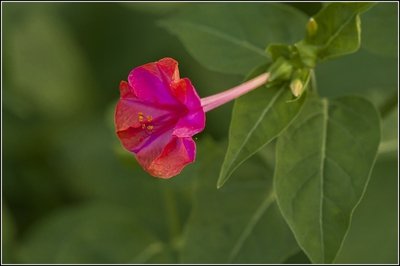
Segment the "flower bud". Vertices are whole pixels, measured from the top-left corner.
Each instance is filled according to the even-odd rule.
[[[292,93],[296,98],[300,96],[303,92],[304,90],[304,86],[301,80],[299,79],[294,79],[290,84],[290,86]]]
[[[308,22],[306,27],[307,31],[309,37],[311,37],[315,35],[318,29],[318,25],[316,21],[311,17]]]

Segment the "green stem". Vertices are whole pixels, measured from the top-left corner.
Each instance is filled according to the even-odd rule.
[[[310,87],[311,92],[316,94],[317,95],[318,95],[317,84],[317,82],[315,72],[312,68],[310,71],[311,79],[311,83]]]
[[[175,238],[179,235],[181,230],[179,229],[181,228],[179,219],[179,215],[178,211],[176,207],[176,201],[174,193],[170,187],[163,187],[164,196],[166,213],[169,232],[171,244],[173,242]]]

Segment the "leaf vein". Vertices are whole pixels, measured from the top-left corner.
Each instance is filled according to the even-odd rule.
[[[328,114],[328,101],[327,99],[323,99],[322,101],[323,115],[322,137],[321,154],[321,163],[320,167],[321,177],[321,186],[320,207],[320,234],[321,248],[323,261],[325,261],[324,235],[323,224],[323,209],[324,187],[324,173],[325,169],[326,149],[327,130],[329,117]]]
[[[342,131],[346,132],[354,142],[358,144],[358,146],[362,151],[363,155],[367,154],[367,153],[364,148],[362,144],[361,146],[359,139],[352,134],[348,129],[339,122],[338,121],[331,118],[330,117],[329,122],[330,122],[338,127],[342,129]]]
[[[304,124],[305,124],[311,120],[312,119],[320,115],[322,115],[324,114],[320,112],[316,112],[311,114],[298,124],[296,126],[292,131],[291,134],[294,134],[298,130],[304,126]]]
[[[367,123],[365,124],[371,125],[370,121],[360,114],[347,106],[347,105],[340,103],[337,101],[333,101],[329,104],[332,106],[336,106],[335,105],[340,107],[349,111],[360,118],[365,122]]]
[[[271,100],[270,102],[265,108],[262,112],[260,116],[254,124],[245,138],[243,142],[237,150],[237,151],[228,167],[226,168],[230,168],[231,166],[236,160],[240,153],[240,152],[249,140],[251,136],[260,124],[267,113],[272,107],[275,103],[277,99],[281,96],[284,91],[283,87],[282,89],[278,90],[276,94]]]
[[[355,187],[352,176],[337,162],[332,158],[328,156],[326,156],[327,161],[330,161],[332,163],[348,177],[352,185],[351,190],[352,188],[353,193],[356,194],[354,187],[355,189]]]
[[[250,235],[253,230],[262,216],[275,200],[275,197],[272,191],[269,194],[263,201],[252,216],[250,220],[242,232],[235,244],[229,256],[229,261],[232,262],[237,256],[245,241]]]
[[[268,58],[267,54],[264,51],[254,44],[247,41],[238,39],[238,38],[231,35],[225,33],[216,29],[211,28],[210,26],[192,23],[192,22],[185,21],[181,21],[182,25],[183,24],[189,25],[188,26],[199,30],[227,41],[232,43],[238,46],[246,49],[256,53],[261,56]]]

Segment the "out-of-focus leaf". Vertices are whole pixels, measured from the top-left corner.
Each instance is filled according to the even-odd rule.
[[[57,137],[53,139],[55,147],[53,163],[62,174],[60,174],[66,181],[70,189],[76,193],[78,197],[99,199],[118,204],[129,208],[131,212],[135,213],[136,218],[141,221],[162,240],[166,242],[173,238],[171,228],[170,220],[177,219],[179,231],[187,217],[191,203],[189,198],[191,186],[196,168],[195,164],[189,166],[178,176],[171,180],[156,179],[145,172],[141,167],[137,167],[133,155],[126,151],[126,157],[132,156],[129,164],[123,164],[113,150],[114,145],[120,145],[114,132],[110,130],[100,117],[91,119],[88,123],[73,128],[61,129]],[[166,201],[169,195],[165,195],[165,190],[172,190],[172,197],[176,198],[171,202]],[[168,209],[172,207],[177,209],[176,213],[171,214]],[[170,215],[178,215],[171,219]]]
[[[303,251],[299,251],[299,252],[290,257],[286,260],[285,259],[284,264],[311,264],[311,262],[307,256]]]
[[[306,14],[310,16],[311,16],[317,13],[321,8],[324,3],[318,2],[285,2],[285,4],[290,5],[302,11]]]
[[[15,225],[8,208],[3,203],[2,210],[2,263],[15,263],[15,236],[16,230]]]
[[[379,147],[378,152],[382,158],[390,157],[397,153],[398,141],[398,94],[397,89],[390,93],[384,90],[368,90],[364,96],[372,102],[377,108],[380,112],[381,118],[382,120],[381,125],[382,131],[381,138],[381,142]]]
[[[376,90],[383,91],[390,91],[397,90],[398,64],[397,59],[388,57],[383,57],[376,54],[369,53],[370,49],[361,49],[356,53],[327,62],[318,65],[316,69],[316,75],[318,83],[318,89],[322,95],[332,97],[340,96],[345,94],[354,93],[365,95],[366,91]],[[370,24],[374,24],[373,17],[383,9],[387,9],[390,3],[379,3],[361,16],[364,24],[362,28],[363,29],[361,41],[361,46],[365,48],[368,47],[373,47],[375,42],[383,41],[388,45],[395,45],[397,48],[397,40],[393,43],[389,44],[389,40],[397,37],[397,32],[394,36],[388,35],[380,37],[372,37],[373,33],[368,31],[375,31],[380,27]]]
[[[140,3],[131,2],[127,3],[120,3],[125,7],[130,8],[134,10],[151,14],[157,15],[161,15],[166,14],[172,12],[182,5],[182,3],[174,2],[168,2],[162,3],[164,2],[152,3]]]
[[[398,3],[387,3],[379,3],[363,15],[362,35],[363,41],[362,47],[375,54],[394,57],[398,58]]]
[[[307,45],[315,46],[319,60],[323,60],[342,55],[352,53],[359,49],[360,45],[360,19],[359,14],[365,11],[371,7],[374,3],[366,3],[332,3],[323,7],[323,9],[314,16],[315,26],[313,26],[309,21],[309,30],[304,42]]]
[[[206,160],[202,162],[202,167],[195,192],[193,209],[185,230],[181,258],[183,263],[280,263],[290,256],[297,252],[299,248],[290,230],[281,215],[274,199],[271,182],[272,170],[263,166],[256,156],[253,160],[247,161],[233,176],[231,182],[219,190],[215,189],[214,182],[223,150],[215,143],[209,143],[208,147],[203,147],[208,151]]]
[[[390,159],[385,157],[385,159],[379,158],[373,170],[371,180],[364,197],[354,213],[351,226],[341,249],[334,263],[349,264],[396,264],[398,261],[398,172],[398,160],[397,155]]]
[[[236,3],[232,4],[218,3],[200,3],[184,6],[169,18],[161,20],[160,24],[173,34],[177,35],[191,55],[206,67],[219,72],[245,75],[255,66],[268,61],[264,49],[269,42],[276,42],[291,43],[301,38],[304,33],[305,16],[295,9],[281,4],[261,3]]]
[[[349,228],[352,214],[364,194],[375,158],[380,139],[380,128],[379,115],[371,103],[361,98],[355,97],[344,97],[333,101],[314,99],[310,100],[297,120],[279,137],[276,148],[275,191],[278,203],[283,215],[293,231],[300,246],[314,263],[329,263],[333,261]]]
[[[6,70],[9,79],[7,89],[12,91],[7,93],[11,98],[6,106],[12,110],[19,108],[11,104],[21,101],[29,106],[30,112],[37,112],[45,117],[55,118],[64,117],[81,111],[91,104],[88,97],[93,85],[83,54],[62,21],[50,12],[45,12],[40,5],[23,8],[15,4],[4,7],[7,14],[5,22],[7,26],[4,45],[9,66]],[[16,22],[14,17],[20,17],[20,21]]]
[[[129,209],[100,202],[63,210],[48,217],[35,227],[32,230],[26,237],[19,252],[19,258],[22,263],[114,263],[143,263],[151,261],[152,258],[163,252],[163,244],[144,228],[135,218],[135,214]]]
[[[381,143],[379,147],[379,153],[386,156],[387,155],[392,155],[397,153],[398,149],[398,108],[396,105],[396,108],[389,113],[384,119],[382,122],[382,139]]]
[[[364,95],[368,91],[372,89],[377,90],[383,90],[389,92],[391,92],[397,88],[397,78],[398,72],[397,59],[380,57],[367,52],[363,48],[356,53],[327,62],[325,62],[317,66],[316,70],[316,74],[318,86],[318,91],[324,96],[333,97],[357,93],[357,94]]]
[[[221,168],[217,186],[220,187],[225,183],[233,172],[247,159],[280,134],[294,119],[299,112],[304,103],[305,97],[302,97],[298,100],[289,102],[294,98],[288,84],[277,86],[262,86],[236,100],[232,115],[229,133],[229,143],[225,158]],[[256,76],[257,73],[262,73],[262,68],[255,70],[250,77]]]

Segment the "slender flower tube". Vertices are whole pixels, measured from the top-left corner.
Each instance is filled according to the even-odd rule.
[[[269,73],[264,73],[242,84],[220,93],[207,97],[201,99],[201,104],[205,113],[220,106],[247,93],[248,92],[266,83],[269,77]]]
[[[180,78],[178,64],[173,58],[164,58],[158,61],[146,64],[133,69],[128,76],[128,82],[120,81],[120,99],[117,104],[115,112],[115,121],[116,133],[125,149],[133,153],[143,169],[153,176],[161,178],[170,178],[180,173],[184,167],[195,160],[196,146],[192,136],[202,131],[205,126],[205,113],[226,103],[266,83],[270,74],[265,73],[236,87],[214,95],[200,99],[194,87],[188,78]]]

